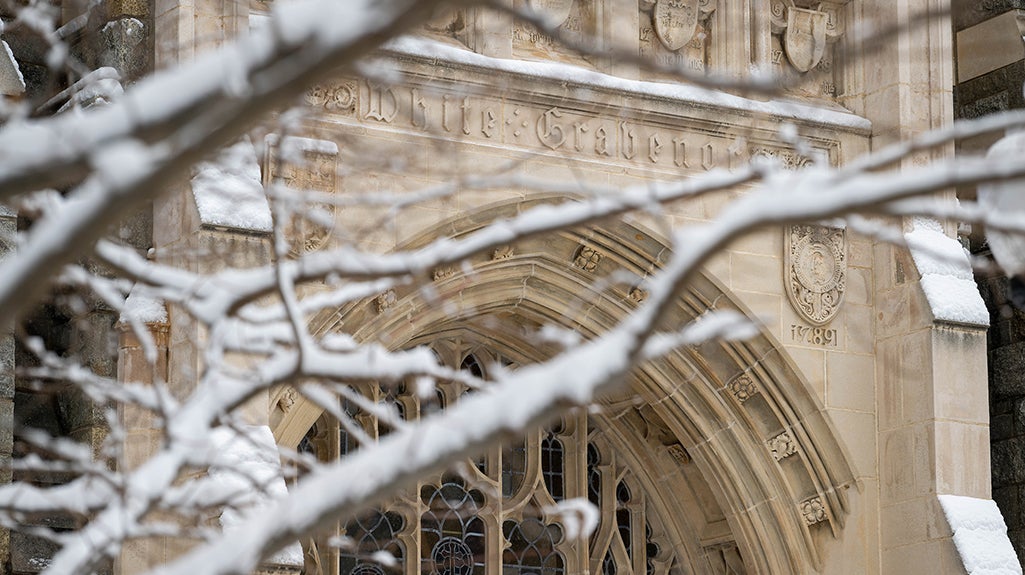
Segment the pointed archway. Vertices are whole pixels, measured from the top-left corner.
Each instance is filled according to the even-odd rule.
[[[828,418],[809,386],[777,341],[765,332],[743,342],[712,342],[678,351],[637,368],[628,388],[615,397],[602,398],[603,407],[593,418],[593,434],[613,450],[664,520],[666,535],[692,572],[734,572],[741,557],[744,571],[755,573],[804,572],[822,567],[814,534],[823,529],[838,535],[848,511],[845,491],[853,482],[853,474]],[[660,267],[670,249],[652,233],[622,221],[609,221],[593,227],[529,239],[479,258],[458,270],[434,270],[432,295],[421,289],[396,290],[386,298],[388,306],[365,301],[314,318],[311,328],[318,333],[344,331],[363,341],[376,341],[394,349],[423,344],[456,332],[486,342],[496,351],[520,364],[545,360],[554,351],[527,336],[541,325],[556,325],[590,338],[614,326],[644,298],[640,280]],[[704,275],[687,287],[664,322],[667,327],[683,325],[711,308],[749,312],[712,277]],[[412,249],[442,235],[459,236],[524,208],[524,201],[493,206],[421,234],[406,247]],[[286,411],[273,416],[275,436],[282,445],[295,446],[322,412],[301,399]]]

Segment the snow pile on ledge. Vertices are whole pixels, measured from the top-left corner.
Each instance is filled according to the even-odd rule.
[[[967,253],[958,241],[945,235],[938,221],[926,218],[915,218],[911,230],[905,234],[905,239],[921,277],[920,283],[936,320],[983,326],[989,326],[989,315],[973,277],[970,261]]]
[[[168,314],[165,303],[158,299],[140,294],[134,287],[127,298],[121,311],[119,321],[126,323],[136,322],[147,323],[168,323]]]
[[[599,88],[616,90],[633,94],[685,101],[694,104],[805,121],[836,127],[864,131],[871,131],[871,121],[847,111],[828,109],[795,102],[778,100],[758,101],[718,91],[682,84],[632,80],[621,78],[563,63],[515,60],[491,57],[429,39],[406,36],[389,42],[385,47],[392,52],[411,56],[433,58],[447,62],[518,74]]]
[[[215,491],[229,498],[232,506],[221,513],[220,522],[226,532],[244,526],[248,514],[259,511],[268,506],[269,500],[287,496],[287,489],[280,465],[280,459],[272,431],[265,425],[238,428],[218,427],[211,432],[210,445],[210,459],[213,463],[207,472],[208,480],[216,485]],[[303,566],[303,553],[300,545],[297,541],[268,558],[267,562],[276,565]],[[213,496],[212,492],[208,491],[207,496]]]
[[[953,534],[953,540],[968,575],[1022,575],[1023,571],[1016,554],[1007,535],[1007,529],[999,509],[993,500],[953,495],[938,495],[939,501]]]
[[[255,149],[250,141],[246,138],[222,150],[214,161],[200,163],[196,168],[191,183],[194,196],[202,224],[258,232],[269,232],[272,228],[272,217],[262,184],[260,169]]]

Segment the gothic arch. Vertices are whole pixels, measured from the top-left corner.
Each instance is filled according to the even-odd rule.
[[[821,567],[813,535],[814,530],[841,531],[848,510],[845,491],[855,480],[838,438],[810,388],[774,337],[764,332],[745,342],[713,342],[679,351],[638,368],[627,393],[606,399],[596,428],[625,455],[645,490],[653,495],[674,541],[694,572],[724,572],[734,545],[750,573],[804,572]],[[639,280],[659,266],[668,251],[666,244],[637,226],[614,220],[587,228],[527,240],[472,260],[472,279],[462,270],[433,270],[437,295],[458,305],[458,312],[424,301],[421,290],[396,290],[386,307],[363,301],[313,319],[314,332],[347,331],[360,340],[375,340],[396,349],[427,342],[446,333],[464,332],[490,342],[499,352],[519,363],[544,360],[552,351],[531,342],[524,336],[534,327],[552,323],[590,337],[611,327],[635,307],[644,294],[635,289]],[[682,294],[666,325],[680,325],[710,308],[748,311],[712,277],[704,275]],[[442,233],[455,237],[549,198],[498,204],[420,234],[406,248],[421,246]],[[275,436],[282,445],[295,446],[320,415],[318,408],[300,399],[285,412],[272,417]],[[623,282],[625,269],[638,281]],[[677,475],[682,479],[674,483],[663,478]]]

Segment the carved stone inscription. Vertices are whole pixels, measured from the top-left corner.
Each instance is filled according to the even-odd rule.
[[[475,97],[441,93],[435,90],[408,86],[389,86],[375,83],[343,81],[336,84],[314,88],[307,95],[307,102],[329,113],[354,119],[368,126],[378,125],[424,132],[471,142],[496,143],[507,146],[555,152],[568,157],[601,161],[616,161],[670,169],[709,170],[719,167],[732,169],[745,163],[755,149],[738,145],[737,138],[718,134],[689,131],[685,128],[631,121],[616,117],[559,107],[541,107],[499,98]]]
[[[829,228],[821,226],[800,224],[787,226],[785,242],[785,284],[789,298],[793,306],[804,319],[817,326],[825,324],[834,318],[838,311],[846,289],[847,262],[845,233],[843,229]]]
[[[834,328],[816,327],[812,327],[795,324],[790,324],[791,341],[798,343],[830,347],[836,347],[838,344],[838,331]]]

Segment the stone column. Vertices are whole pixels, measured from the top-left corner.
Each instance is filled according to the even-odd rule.
[[[119,382],[145,385],[164,384],[168,377],[168,323],[145,324],[156,350],[156,362],[148,361],[138,335],[127,325],[118,323],[119,336],[117,378]],[[120,420],[124,428],[124,444],[120,459],[117,463],[121,472],[127,473],[146,461],[158,447],[162,439],[162,425],[153,413],[130,405],[120,405]],[[120,575],[139,573],[165,562],[175,555],[168,550],[170,541],[166,537],[127,541],[115,563],[114,572]]]
[[[4,324],[0,333],[0,484],[9,483],[13,477],[10,465],[13,449],[13,436],[15,381],[14,373],[15,365],[14,357],[15,349],[11,326]],[[17,227],[16,215],[0,205],[0,236],[12,239]],[[5,570],[9,564],[10,554],[10,534],[8,529],[0,528],[0,571]],[[6,257],[13,249],[13,244],[8,241],[0,241],[0,258]]]
[[[964,571],[938,501],[938,493],[990,498],[989,430],[985,327],[937,320],[921,286],[919,271],[907,250],[878,241],[873,253],[875,310],[876,396],[878,443],[881,573],[906,573],[910,565],[921,573],[955,573]],[[846,31],[857,36],[859,30],[897,30],[896,34],[878,38],[844,39],[846,61],[844,102],[867,116],[873,123],[872,148],[877,149],[952,123],[953,58],[949,0],[870,0],[850,3],[843,9],[859,25]],[[902,168],[912,169],[953,156],[952,145],[904,160]],[[952,239],[956,230],[949,223],[944,231]],[[893,225],[908,228],[909,222],[895,221]]]

